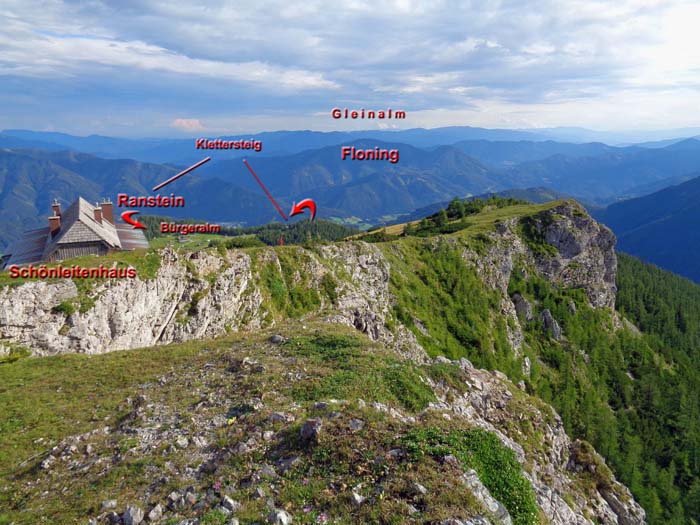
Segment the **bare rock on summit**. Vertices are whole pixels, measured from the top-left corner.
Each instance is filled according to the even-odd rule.
[[[122,520],[123,520],[124,525],[137,525],[143,522],[144,516],[144,511],[140,507],[136,506],[129,506],[124,513]]]
[[[535,227],[541,234],[545,242],[557,250],[554,256],[540,259],[538,269],[545,277],[558,282],[567,287],[580,287],[584,289],[592,306],[614,308],[616,288],[615,280],[617,268],[617,260],[614,250],[615,236],[608,228],[596,221],[577,203],[568,201],[542,214],[535,223]]]

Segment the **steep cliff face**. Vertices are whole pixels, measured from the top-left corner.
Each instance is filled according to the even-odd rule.
[[[528,272],[540,275],[555,286],[567,288],[580,288],[584,290],[591,306],[595,308],[608,308],[614,314],[617,261],[614,249],[615,238],[611,231],[591,218],[579,204],[570,201],[532,216],[509,218],[497,224],[495,233],[489,234],[490,242],[486,250],[476,251],[467,246],[463,252],[464,260],[478,269],[479,274],[487,285],[501,293],[501,313],[509,319],[507,327],[511,346],[517,352],[522,345],[523,337],[520,320],[516,311],[517,301],[507,293],[514,269],[527,276]],[[527,303],[522,303],[524,309]]]
[[[605,465],[604,460],[587,444],[572,441],[566,433],[559,415],[548,406],[531,398],[514,388],[502,373],[476,369],[467,359],[456,362],[465,374],[466,390],[456,390],[442,382],[431,383],[439,399],[434,408],[453,412],[457,416],[497,435],[504,444],[515,452],[521,464],[526,465],[525,475],[534,489],[539,507],[551,524],[566,524],[589,525],[596,523],[613,523],[644,524],[645,512],[635,501],[627,488],[616,481]]]
[[[434,239],[413,239],[377,244],[354,241],[310,248],[293,247],[187,253],[163,249],[155,277],[101,282],[88,289],[69,281],[27,283],[0,289],[0,337],[6,348],[23,345],[37,356],[68,353],[101,354],[117,350],[151,347],[246,332],[253,341],[261,331],[292,326],[302,342],[308,326],[345,325],[366,334],[386,360],[384,380],[395,381],[396,367],[410,366],[412,380],[401,384],[409,392],[426,388],[427,408],[370,399],[346,401],[361,412],[343,408],[340,419],[329,415],[324,425],[354,428],[372,417],[365,412],[372,408],[406,427],[431,425],[435,415],[459,428],[478,427],[496,435],[504,447],[512,450],[533,493],[542,524],[643,524],[645,514],[589,444],[569,440],[559,416],[547,405],[525,394],[501,373],[480,370],[464,359],[429,358],[447,345],[440,318],[451,315],[431,292],[431,266],[438,266],[445,294],[470,293],[481,296],[488,311],[481,312],[473,332],[504,329],[510,351],[519,361],[527,378],[531,360],[523,355],[525,323],[539,322],[552,339],[566,338],[549,310],[534,320],[527,298],[509,291],[514,277],[538,276],[554,287],[581,289],[589,308],[614,314],[616,260],[612,233],[591,219],[579,205],[567,202],[523,216],[505,217],[475,238],[458,234]],[[258,345],[253,353],[232,366],[226,353],[207,363],[197,382],[185,373],[174,379],[186,386],[209,384],[213,390],[197,391],[202,397],[193,410],[206,409],[194,418],[191,430],[183,429],[174,408],[157,403],[137,409],[123,423],[105,431],[95,444],[106,458],[114,444],[136,436],[144,450],[159,450],[171,443],[198,443],[186,463],[203,466],[198,471],[169,467],[170,471],[200,485],[209,466],[238,455],[271,448],[258,419],[247,431],[252,437],[235,448],[206,446],[220,438],[231,411],[225,411],[228,374],[235,373],[238,383],[252,369],[274,368],[277,361],[284,361],[284,385],[274,375],[256,385],[270,385],[270,391],[255,386],[254,398],[235,401],[250,406],[232,419],[270,404],[265,416],[290,425],[297,411],[313,416],[312,408],[298,402],[299,392],[328,392],[316,384],[312,370],[317,363],[303,354],[290,354],[295,343],[280,352],[270,345]],[[514,520],[479,473],[460,464],[455,467],[461,484],[476,501],[468,511],[441,522],[509,524]],[[45,470],[54,471],[73,442],[93,439],[73,436],[53,448]],[[70,452],[62,461],[74,471],[89,471],[101,457],[75,459]],[[449,330],[460,331],[457,340],[470,342],[477,336],[455,324]],[[334,340],[318,336],[315,345],[328,345],[332,356],[337,350]],[[479,352],[504,351],[494,339],[492,348],[477,341]],[[148,382],[141,394],[157,397],[158,386]],[[428,511],[414,501],[407,507],[409,514]],[[406,453],[399,448],[377,452],[397,457]],[[347,373],[333,382],[331,390],[348,382]],[[384,391],[376,385],[368,377],[367,392]],[[162,507],[182,511],[178,504],[163,500]],[[352,493],[357,507],[369,496]],[[41,479],[33,486],[38,490],[51,490]],[[276,428],[276,439],[282,440],[288,430]],[[438,458],[441,469],[451,469],[448,460]],[[346,361],[331,363],[346,373]],[[305,459],[320,469],[316,455]],[[256,359],[262,356],[268,361],[258,367]],[[281,441],[277,452],[289,452]],[[405,486],[395,496],[405,499]],[[318,369],[319,377],[332,371]],[[329,399],[311,399],[325,405]],[[473,304],[461,300],[460,308]],[[173,434],[174,424],[183,431]]]
[[[55,283],[35,282],[0,289],[0,341],[22,344],[38,355],[75,352],[92,354],[216,336],[232,331],[249,330],[272,325],[286,315],[283,307],[275,316],[275,293],[292,293],[295,286],[315,291],[316,299],[301,308],[303,315],[325,315],[328,320],[354,326],[372,339],[389,343],[416,360],[424,357],[414,333],[398,322],[387,328],[394,301],[388,285],[392,269],[385,253],[397,250],[394,244],[378,246],[360,242],[350,242],[310,249],[289,247],[279,251],[271,248],[247,253],[242,251],[181,253],[168,249],[162,251],[160,267],[155,278],[105,281],[82,293],[70,280]],[[511,320],[508,326],[511,344],[517,353],[523,340],[513,302],[508,295],[508,283],[514,267],[530,268],[560,286],[584,288],[593,307],[610,308],[614,306],[616,261],[613,234],[592,219],[575,203],[566,203],[524,221],[514,218],[501,222],[490,235],[487,250],[478,252],[457,238],[450,241],[462,246],[464,262],[476,268],[486,285],[502,294],[501,313]],[[90,305],[68,315],[57,306],[78,299],[79,293],[87,294]],[[274,272],[272,287],[266,271],[270,266]]]

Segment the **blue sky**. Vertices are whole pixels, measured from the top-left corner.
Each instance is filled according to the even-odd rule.
[[[510,128],[580,126],[598,129],[659,129],[697,126],[700,103],[700,4],[690,1],[447,1],[373,0],[288,2],[283,0],[192,2],[169,0],[119,1],[3,0],[0,23],[0,127],[133,136],[182,136],[282,129],[367,129],[381,126],[424,127],[459,125]],[[332,107],[398,108],[408,111],[408,118],[400,123],[334,121],[328,116]]]

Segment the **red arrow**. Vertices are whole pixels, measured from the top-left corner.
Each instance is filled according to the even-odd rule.
[[[315,202],[311,199],[306,198],[298,203],[294,203],[291,211],[289,215],[291,217],[304,212],[304,208],[308,208],[311,212],[311,218],[312,222],[315,218],[316,212],[316,206]]]
[[[132,219],[132,215],[140,213],[139,211],[134,210],[130,210],[122,213],[121,217],[123,221],[133,226],[133,229],[146,229],[146,227],[137,220]]]

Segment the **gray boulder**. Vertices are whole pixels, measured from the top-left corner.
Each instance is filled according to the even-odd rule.
[[[549,309],[545,309],[541,314],[540,319],[542,322],[544,331],[555,340],[559,341],[562,336],[562,331],[557,321],[553,317]]]
[[[232,512],[238,512],[242,509],[242,505],[239,501],[234,500],[228,496],[223,496],[221,503],[222,506]]]
[[[314,419],[309,419],[302,425],[300,433],[302,440],[309,442],[318,442],[320,435],[322,427],[322,420],[318,418],[312,418]]]
[[[124,513],[123,517],[123,521],[124,525],[138,525],[143,521],[144,517],[144,511],[140,507],[136,506],[129,506]]]
[[[270,523],[280,525],[290,525],[292,522],[292,517],[285,511],[281,509],[273,509],[269,514],[267,518],[267,522]]]
[[[518,318],[525,321],[529,321],[533,320],[532,306],[520,293],[516,292],[510,297],[514,305]]]
[[[163,509],[161,505],[157,503],[151,510],[148,514],[148,520],[151,522],[155,522],[159,521],[162,517],[163,513]]]

